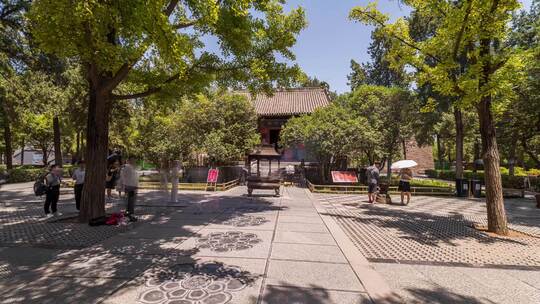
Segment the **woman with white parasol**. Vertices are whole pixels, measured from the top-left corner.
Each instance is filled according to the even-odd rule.
[[[400,179],[398,189],[401,193],[401,205],[409,205],[411,196],[410,180],[412,179],[413,175],[411,168],[417,166],[416,162],[412,160],[402,160],[397,162],[396,162],[391,165],[391,169],[395,170],[399,169],[399,175]],[[407,196],[407,200],[404,204],[404,197]]]

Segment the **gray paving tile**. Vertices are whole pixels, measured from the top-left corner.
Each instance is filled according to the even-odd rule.
[[[176,237],[164,239],[157,237],[153,239],[145,238],[132,238],[114,237],[94,247],[95,249],[102,250],[105,252],[114,254],[135,255],[186,255],[191,253],[184,251],[176,248],[182,243],[189,238],[187,237]]]
[[[282,304],[286,303],[305,304],[372,304],[370,298],[364,293],[338,291],[315,288],[303,288],[288,286],[280,286],[266,285],[265,287],[262,304]]]
[[[301,223],[322,224],[323,224],[322,218],[321,220],[320,217],[310,217],[300,216],[288,215],[284,214],[279,216],[278,222]]]
[[[121,237],[130,238],[150,239],[154,239],[159,238],[165,240],[172,240],[177,237],[188,237],[192,235],[196,232],[205,226],[190,226],[188,227],[184,226],[176,228],[171,227],[147,226],[144,227],[140,227],[140,229],[134,229],[127,232],[121,234]]]
[[[276,231],[274,239],[274,243],[287,243],[308,244],[331,245],[337,245],[334,239],[331,234],[327,233],[298,232],[288,231]]]
[[[271,258],[274,259],[295,260],[302,261],[309,261],[333,263],[348,263],[338,246],[332,246],[304,244],[286,244],[274,243],[272,247]]]
[[[298,223],[292,223],[278,222],[277,227],[277,231],[284,231],[305,232],[328,232],[328,230],[324,224],[320,224]]]
[[[42,277],[38,279],[30,282],[19,288],[8,291],[1,296],[0,303],[5,304],[11,303],[38,304],[57,304],[88,303],[98,303],[128,281],[127,280],[99,278],[65,278],[61,279],[54,277]]]
[[[332,264],[312,262],[270,260],[269,265],[266,282],[270,285],[303,287],[312,288],[335,289],[345,291],[352,291],[363,292],[364,288],[348,264]]]
[[[78,252],[69,257],[56,260],[35,270],[43,276],[56,277],[71,277],[90,278],[94,277],[105,278],[124,278],[128,279],[133,278],[142,273],[156,261],[160,258],[146,255],[132,256],[116,254],[112,254],[91,249],[89,250]]]

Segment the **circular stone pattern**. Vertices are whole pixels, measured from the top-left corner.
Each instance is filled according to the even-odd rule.
[[[233,218],[227,220],[222,223],[224,225],[228,225],[238,227],[255,226],[259,226],[269,221],[264,217],[260,217],[252,216],[247,215],[249,216],[241,216]]]
[[[140,294],[138,299],[140,303],[149,304],[226,304],[231,302],[233,297],[232,293],[237,292],[245,288],[247,285],[243,279],[238,277],[241,272],[240,268],[232,267],[224,269],[222,265],[211,263],[207,263],[195,267],[191,267],[191,271],[187,273],[178,273],[178,280],[170,279],[160,282],[155,279],[148,279],[146,283],[147,289]],[[228,273],[224,276],[219,274],[223,273]]]
[[[198,248],[206,248],[218,252],[225,252],[230,251],[243,250],[251,248],[256,244],[262,242],[255,233],[248,233],[236,231],[229,231],[225,232],[214,232],[209,234],[205,237],[198,238]]]

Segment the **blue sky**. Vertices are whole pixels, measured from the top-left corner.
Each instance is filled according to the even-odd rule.
[[[367,48],[370,42],[371,27],[349,21],[347,17],[351,8],[358,5],[364,5],[371,1],[364,0],[290,0],[286,2],[288,8],[301,6],[305,9],[309,25],[299,36],[294,51],[297,57],[296,61],[308,75],[328,82],[332,90],[341,93],[349,90],[346,77],[350,71],[350,60],[354,58],[358,63],[368,61]],[[399,4],[397,0],[379,0],[379,9],[395,18],[406,15],[410,12],[407,7]],[[523,5],[529,9],[532,0],[522,0]]]

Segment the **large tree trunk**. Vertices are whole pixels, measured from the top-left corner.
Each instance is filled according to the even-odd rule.
[[[464,131],[462,115],[461,110],[454,106],[454,115],[456,130],[456,169],[455,171],[456,179],[463,179],[463,153]]]
[[[86,170],[85,181],[83,189],[79,219],[82,222],[86,222],[90,219],[105,215],[105,190],[106,162],[108,147],[108,140],[110,105],[110,92],[105,92],[95,83],[90,82],[89,103],[87,126],[86,132],[87,134],[85,159],[86,163]]]
[[[63,166],[62,152],[61,149],[61,140],[60,125],[58,116],[54,116],[53,121],[54,146],[55,160],[55,164],[61,167]]]
[[[4,132],[5,154],[5,162],[7,170],[11,170],[13,167],[13,157],[12,138],[12,134],[10,124],[10,120],[8,116],[8,112],[6,108],[5,102],[7,101],[3,100],[2,102],[2,106],[0,109],[3,113],[4,123],[4,127],[3,134]]]
[[[500,169],[500,158],[496,138],[496,133],[491,108],[492,96],[485,92],[477,106],[477,110],[480,124],[480,131],[482,143],[482,154],[484,165],[484,170],[486,190],[487,220],[488,218],[488,230],[497,234],[504,235],[508,234],[507,218],[505,212]],[[484,92],[489,82],[492,71],[491,63],[489,58],[490,54],[490,47],[491,43],[490,39],[482,39],[480,43],[480,56],[485,62],[482,69],[482,76],[479,82],[479,91]]]

